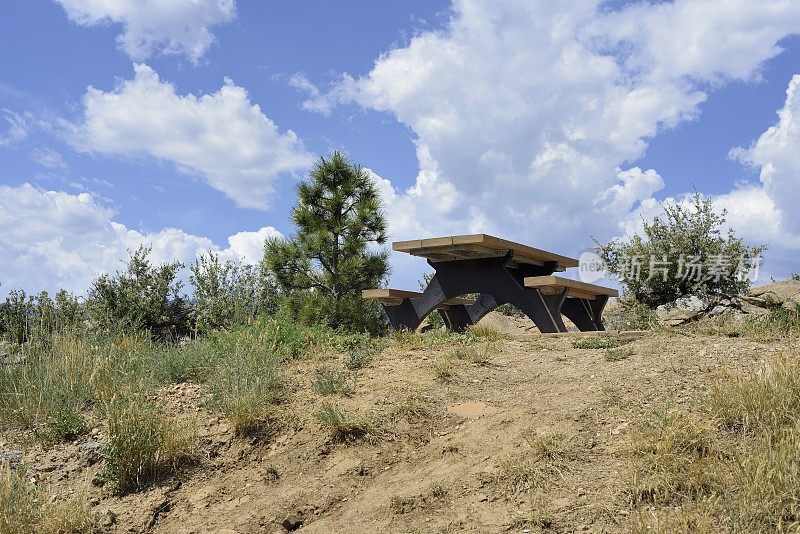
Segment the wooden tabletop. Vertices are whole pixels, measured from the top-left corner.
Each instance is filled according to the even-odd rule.
[[[579,265],[579,260],[485,234],[471,234],[394,242],[392,246],[393,250],[427,258],[433,261],[447,261],[502,256],[509,250],[513,252],[513,261],[538,265],[542,265],[546,262],[557,262],[559,271]]]

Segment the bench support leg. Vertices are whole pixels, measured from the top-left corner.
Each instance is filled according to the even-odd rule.
[[[595,300],[591,300],[575,298],[567,298],[560,311],[568,318],[582,331],[601,331],[605,330],[602,320],[602,312],[608,299],[606,295],[599,295]]]
[[[447,326],[459,332],[476,322],[487,313],[501,304],[511,303],[528,316],[543,333],[564,332],[566,328],[561,317],[561,307],[566,297],[566,288],[559,293],[545,294],[537,289],[524,287],[524,278],[528,276],[539,276],[551,274],[558,265],[553,262],[543,266],[523,265],[513,269],[506,267],[513,255],[510,251],[503,257],[429,263],[436,271],[421,296],[405,299],[397,306],[384,306],[393,330],[415,329],[428,314],[441,306],[446,300],[470,293],[479,293],[478,299],[472,305],[454,306],[442,312]]]

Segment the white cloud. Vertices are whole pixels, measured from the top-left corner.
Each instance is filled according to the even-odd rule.
[[[27,138],[29,134],[29,129],[28,118],[24,115],[15,112],[6,108],[0,108],[0,115],[8,124],[7,130],[5,134],[0,132],[0,147],[10,147]]]
[[[91,86],[84,97],[84,116],[82,124],[68,125],[70,142],[78,150],[127,156],[146,155],[173,162],[182,170],[198,174],[207,184],[228,196],[240,207],[266,209],[273,193],[273,185],[280,175],[303,171],[311,164],[312,158],[293,131],[280,132],[275,124],[263,114],[259,106],[250,102],[247,91],[227,79],[217,92],[200,96],[177,94],[174,86],[160,80],[156,72],[146,65],[136,64],[134,79],[122,81],[113,91],[104,92]]]
[[[69,19],[78,24],[88,26],[111,23],[121,23],[124,31],[117,38],[117,43],[133,60],[141,61],[156,52],[185,55],[195,62],[201,58],[215,40],[210,28],[216,25],[229,22],[236,17],[235,0],[55,0],[64,8]]]
[[[141,245],[152,247],[152,260],[157,263],[178,260],[188,265],[201,253],[210,250],[218,251],[223,258],[255,263],[260,260],[259,238],[281,234],[272,227],[266,227],[254,232],[241,232],[229,238],[229,248],[221,249],[206,237],[192,235],[174,227],[151,233],[141,233],[113,220],[114,211],[99,204],[88,192],[74,195],[63,192],[41,190],[29,184],[16,187],[0,186],[0,257],[5,258],[0,264],[1,293],[20,287],[32,292],[44,289],[52,292],[62,287],[83,295],[97,275],[122,269],[129,250],[135,250]]]
[[[733,156],[744,162],[760,168],[760,179],[766,192],[773,200],[782,213],[784,228],[795,234],[800,234],[800,214],[797,207],[800,202],[800,73],[789,82],[785,104],[778,112],[779,119],[777,123],[764,132],[749,149],[737,149],[731,152]]]
[[[778,41],[800,30],[800,12],[795,1],[720,0],[641,3],[614,11],[601,8],[602,1],[560,2],[521,0],[456,0],[448,27],[418,34],[406,45],[378,57],[371,72],[359,78],[345,74],[330,92],[310,96],[306,106],[324,112],[337,103],[353,102],[367,108],[390,113],[415,133],[420,170],[415,186],[403,192],[384,184],[395,239],[483,230],[574,255],[590,244],[589,233],[603,239],[613,236],[628,214],[664,183],[655,171],[629,168],[659,131],[695,118],[708,89],[730,80],[754,80],[763,62],[779,53]]]
[[[284,236],[273,227],[264,227],[255,232],[243,231],[228,237],[229,248],[228,248],[230,259],[237,260],[247,264],[255,264],[259,262],[263,255],[265,240],[269,238],[282,237]]]
[[[68,165],[61,154],[57,151],[51,148],[44,149],[35,151],[33,155],[36,162],[43,167],[56,170],[65,171],[68,169]]]

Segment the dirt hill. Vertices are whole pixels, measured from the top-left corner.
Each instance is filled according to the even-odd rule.
[[[158,398],[188,425],[198,425],[201,461],[142,491],[118,498],[96,482],[103,463],[97,451],[107,436],[105,422],[71,444],[44,447],[10,433],[0,438],[0,451],[19,450],[31,476],[49,479],[55,493],[81,492],[106,532],[250,533],[305,532],[619,532],[642,524],[642,506],[634,509],[631,494],[635,476],[631,437],[642,422],[668,410],[693,410],[723,368],[746,371],[783,347],[784,343],[665,330],[632,338],[618,335],[586,341],[587,337],[536,337],[514,340],[491,335],[461,343],[415,334],[390,341],[342,394],[323,395],[312,387],[312,377],[319,368],[338,365],[342,355],[333,353],[287,363],[290,391],[278,407],[273,429],[257,436],[236,436],[228,422],[207,408],[208,393],[202,385],[182,382],[162,389]],[[355,432],[330,433],[314,415],[327,405],[358,424]]]

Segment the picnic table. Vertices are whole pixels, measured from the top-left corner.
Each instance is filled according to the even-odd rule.
[[[567,331],[561,315],[566,317],[582,331],[604,330],[601,317],[603,309],[610,296],[617,296],[617,290],[553,275],[578,266],[576,259],[485,234],[472,234],[394,242],[391,247],[396,251],[426,258],[436,272],[422,292],[393,289],[367,289],[362,292],[363,298],[381,301],[393,330],[414,329],[434,310],[438,310],[449,328],[460,332],[500,305],[510,303],[528,316],[543,333]]]

